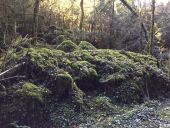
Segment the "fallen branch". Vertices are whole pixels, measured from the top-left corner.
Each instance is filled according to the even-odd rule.
[[[0,74],[0,78],[6,75],[19,68],[25,64],[25,62],[21,62],[23,63],[20,63],[9,69],[1,73]]]
[[[11,77],[0,79],[0,81],[4,81],[16,78],[26,78],[26,76],[15,76]]]

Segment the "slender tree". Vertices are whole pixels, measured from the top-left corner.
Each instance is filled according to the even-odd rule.
[[[35,39],[35,42],[37,42],[37,37],[38,23],[38,17],[40,2],[40,0],[35,0],[34,8],[33,17],[33,23],[32,34]]]
[[[155,19],[154,21],[155,17],[155,0],[152,0],[152,5],[151,6],[152,10],[151,19],[151,25],[150,32],[149,43],[148,48],[149,52],[148,50],[149,54],[152,54],[153,50],[152,52],[153,47],[154,35],[154,25]]]
[[[110,1],[112,2],[112,7],[111,16],[110,20],[111,18],[110,23],[110,35],[113,35],[114,33],[113,25],[115,12],[115,0]]]
[[[96,0],[94,0],[94,5],[93,6],[94,10],[94,14],[91,24],[91,32],[93,32],[94,31],[95,33],[95,28],[96,16]]]
[[[80,1],[81,15],[79,28],[81,31],[83,29],[84,15],[84,0],[82,0]]]

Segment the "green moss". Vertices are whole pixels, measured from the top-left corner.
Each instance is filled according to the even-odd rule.
[[[58,92],[61,93],[65,94],[63,93],[65,93],[69,95],[72,93],[73,87],[73,80],[71,76],[71,75],[66,72],[65,74],[59,74],[57,75],[57,79],[56,83],[57,81],[57,86],[60,86],[58,88]]]
[[[73,90],[73,80],[71,76],[68,72],[62,72],[60,73],[59,73],[55,75],[55,79],[53,80],[52,80],[51,84],[48,85],[48,87],[52,92],[52,94],[58,97],[67,97],[68,99],[69,95],[70,97]]]
[[[74,91],[73,90],[74,95],[73,98],[73,102],[74,102],[79,105],[81,105],[85,102],[83,101],[84,99],[85,93],[77,87],[78,86],[74,83],[73,89]]]
[[[131,102],[136,101],[141,102],[147,93],[146,82],[149,86],[149,90],[153,90],[155,86],[155,81],[157,81],[156,83],[163,82],[156,78],[153,73],[159,71],[156,60],[150,56],[143,55],[135,53],[122,51],[110,50],[101,49],[91,50],[83,50],[77,49],[77,45],[70,41],[65,41],[57,48],[61,50],[54,50],[46,48],[34,48],[24,49],[19,52],[14,52],[12,55],[14,60],[27,59],[30,65],[30,70],[33,70],[31,74],[32,76],[31,78],[41,82],[42,84],[46,84],[55,94],[60,95],[60,91],[62,96],[63,94],[69,95],[73,89],[73,83],[76,82],[77,86],[84,91],[88,90],[86,89],[92,90],[92,88],[97,90],[99,86],[107,93],[114,96],[118,101],[123,102]],[[63,52],[66,50],[65,45],[69,42],[75,46],[67,51],[71,51],[69,53]],[[151,72],[150,67],[154,67]],[[162,76],[155,76],[158,77],[164,77]],[[165,87],[162,83],[161,85]]]
[[[79,47],[74,43],[70,40],[65,40],[67,41],[63,41],[58,47],[57,45],[57,50],[61,50],[65,52],[72,52],[79,49]]]
[[[68,117],[72,118],[72,113],[74,114],[77,110],[83,107],[88,107],[83,110],[89,109],[88,112],[95,115],[98,109],[101,113],[94,117],[100,118],[104,110],[106,117],[116,109],[112,106],[112,101],[123,103],[132,103],[141,102],[148,96],[151,98],[162,96],[159,92],[164,91],[164,95],[169,88],[167,85],[170,83],[165,79],[164,75],[157,65],[157,60],[150,56],[130,52],[104,49],[86,50],[81,49],[72,42],[67,46],[68,41],[64,42],[57,49],[34,47],[36,48],[26,48],[22,47],[20,51],[13,49],[10,50],[4,63],[7,69],[14,66],[17,63],[26,62],[26,64],[12,73],[14,74],[27,76],[26,81],[31,81],[32,83],[19,83],[21,82],[10,80],[6,83],[5,98],[7,95],[7,107],[6,112],[3,108],[4,115],[0,113],[9,123],[14,121],[11,119],[21,120],[25,119],[28,124],[32,124],[33,119],[35,124],[45,112],[50,112],[50,118],[57,120],[62,124],[65,120],[64,118],[68,119]],[[45,88],[31,84],[34,83],[45,86]],[[119,110],[121,114],[125,111]],[[156,75],[156,73],[160,73],[162,75]],[[51,95],[45,96],[51,92]],[[53,104],[54,108],[50,109]],[[152,71],[149,67],[153,67]],[[9,101],[12,104],[8,105]],[[44,107],[48,105],[47,109]],[[67,119],[68,123],[71,121]],[[57,102],[61,100],[63,102]],[[54,114],[52,110],[55,110]],[[126,115],[132,115],[131,113]],[[106,118],[109,120],[110,117]],[[44,99],[48,98],[48,100]],[[58,125],[57,121],[56,125]]]
[[[72,64],[72,70],[75,77],[75,79],[80,79],[94,77],[98,76],[96,70],[95,71],[95,66],[86,61],[78,61]]]
[[[44,96],[48,94],[49,94],[49,90],[45,88],[39,87],[31,83],[24,83],[21,88],[16,91],[16,95],[22,97],[20,98],[28,99],[26,98],[30,99],[35,100],[42,102],[44,101]]]
[[[84,50],[96,50],[96,48],[90,43],[86,41],[81,41],[81,44],[80,42],[79,47],[83,49]]]
[[[126,55],[129,59],[133,59],[132,60],[141,64],[145,63],[146,64],[150,65],[154,67],[157,67],[158,63],[156,59],[150,55],[143,55],[138,53],[128,52],[122,51],[119,53]]]

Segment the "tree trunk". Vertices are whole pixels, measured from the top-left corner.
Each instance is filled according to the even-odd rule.
[[[140,25],[140,43],[141,47],[140,45],[140,50],[142,53],[143,47],[143,35],[142,22],[142,10],[141,12],[142,8],[142,5],[141,0],[138,0],[138,7],[139,5],[138,9],[139,7],[139,11]]]
[[[80,23],[79,28],[81,32],[83,28],[84,14],[84,6],[83,8],[84,4],[84,0],[80,0],[82,1],[80,3],[81,13]]]
[[[168,54],[169,58],[168,63],[168,74],[170,78],[170,48],[168,48]]]
[[[94,15],[91,25],[91,32],[93,32],[94,31],[95,33],[95,26],[96,22],[95,24],[96,20],[96,7],[95,9],[96,5],[96,0],[94,0]]]
[[[37,42],[37,37],[38,23],[38,17],[40,2],[40,0],[35,0],[34,8],[33,19],[33,26],[32,30],[33,30],[32,34],[35,39],[35,42]]]
[[[152,7],[151,21],[150,35],[149,41],[148,50],[149,54],[152,54],[153,52],[153,48],[154,34],[154,25],[155,11],[155,0],[152,0],[152,5],[151,9]]]
[[[112,0],[112,10],[110,24],[110,35],[112,36],[114,34],[114,30],[113,26],[114,18],[115,7],[114,3],[115,5],[115,0]]]

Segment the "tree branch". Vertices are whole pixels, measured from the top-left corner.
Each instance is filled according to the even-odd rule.
[[[126,0],[120,0],[123,4],[123,5],[129,9],[133,14],[134,15],[138,17],[138,15],[129,4],[128,4]]]

